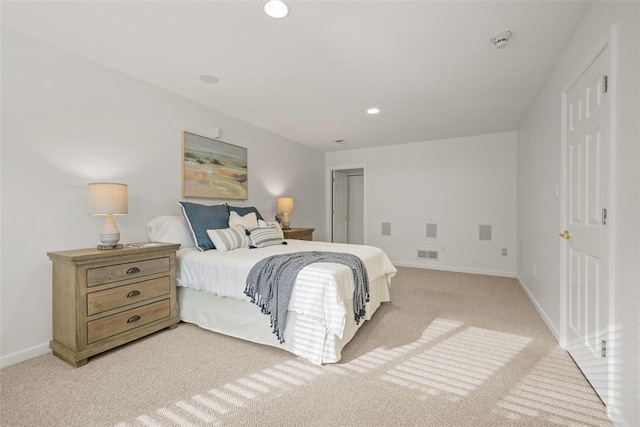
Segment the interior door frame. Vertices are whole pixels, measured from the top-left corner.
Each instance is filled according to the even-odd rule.
[[[364,214],[364,171],[360,174],[355,173],[347,175],[347,205],[348,217],[347,238],[347,242],[357,244],[364,244],[364,226],[363,222]]]
[[[348,243],[349,215],[348,207],[349,203],[348,178],[348,174],[341,170],[332,170],[332,207],[331,212],[332,216],[331,227],[331,236],[330,241],[336,243]]]
[[[366,231],[367,223],[367,180],[366,165],[362,164],[346,164],[348,165],[332,166],[328,167],[325,172],[325,224],[325,229],[328,230],[327,235],[327,241],[330,241],[333,233],[333,196],[332,198],[333,185],[332,180],[334,171],[338,171],[354,169],[363,169],[363,202],[364,206],[363,215],[363,227],[364,231],[363,239],[363,243],[367,245],[367,235]]]
[[[609,48],[609,68],[610,72],[608,89],[609,103],[609,147],[608,184],[609,213],[608,224],[609,230],[607,243],[609,292],[608,299],[608,316],[607,323],[609,327],[608,336],[610,341],[615,337],[611,330],[613,317],[614,263],[615,255],[614,251],[613,238],[615,234],[615,209],[617,205],[615,189],[615,176],[614,171],[616,147],[615,129],[616,117],[616,87],[614,79],[617,74],[615,65],[617,61],[616,36],[616,25],[612,24],[608,35],[598,42],[583,62],[578,65],[576,72],[562,88],[561,97],[561,165],[560,222],[560,231],[567,229],[566,219],[567,215],[568,175],[566,152],[568,142],[566,137],[568,125],[565,112],[568,107],[567,96],[568,92],[583,74],[605,49]],[[560,276],[559,315],[560,319],[559,332],[559,343],[562,348],[567,348],[568,307],[567,258],[566,243],[564,239],[559,238],[560,264],[559,272]],[[607,357],[608,383],[610,388],[612,377],[613,356],[609,353]],[[613,397],[610,389],[607,395],[609,400]],[[609,413],[609,402],[604,402]],[[614,345],[608,345],[608,349],[614,349]]]

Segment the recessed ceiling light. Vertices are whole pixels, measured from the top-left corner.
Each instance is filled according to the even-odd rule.
[[[373,107],[366,110],[367,114],[371,115],[375,115],[380,113],[380,109],[375,107]]]
[[[289,13],[289,9],[285,2],[281,0],[268,0],[263,3],[263,8],[266,14],[271,17],[277,19],[285,18]]]
[[[203,74],[199,76],[199,79],[203,82],[209,84],[215,84],[219,82],[219,79],[216,77],[212,75],[207,74]]]

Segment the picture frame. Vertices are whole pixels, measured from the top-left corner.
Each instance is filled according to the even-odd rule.
[[[243,200],[248,199],[248,163],[247,148],[188,132],[183,130],[182,137],[182,196],[186,198],[203,198]]]

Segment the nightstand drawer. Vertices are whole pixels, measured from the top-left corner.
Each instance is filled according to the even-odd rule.
[[[100,319],[88,322],[87,337],[87,342],[91,343],[122,333],[139,327],[157,320],[170,316],[170,299],[166,299],[158,302],[137,308],[120,313]]]
[[[127,285],[87,294],[87,315],[93,315],[105,311],[135,303],[170,293],[170,277],[166,276],[160,278],[143,281]]]
[[[300,240],[312,241],[312,236],[310,235],[301,235],[303,236],[299,236],[291,237],[291,239]]]
[[[284,238],[287,239],[302,240],[306,240],[310,241],[313,240],[313,236],[314,228],[291,228],[283,230]]]
[[[170,268],[170,261],[168,257],[162,258],[150,259],[126,263],[87,269],[87,287],[110,283],[133,278],[164,272],[168,272]]]

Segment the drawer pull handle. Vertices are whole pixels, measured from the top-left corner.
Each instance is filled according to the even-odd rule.
[[[133,274],[141,272],[139,271],[141,270],[137,267],[132,267],[127,270],[126,274]]]
[[[140,291],[136,290],[132,290],[134,291],[129,292],[126,297],[128,298],[138,296],[141,294]]]
[[[127,323],[133,323],[139,320],[140,320],[140,316],[136,315],[135,315],[131,317],[127,320]]]

